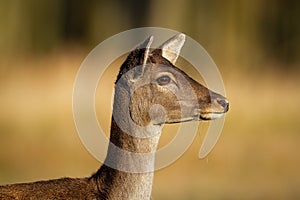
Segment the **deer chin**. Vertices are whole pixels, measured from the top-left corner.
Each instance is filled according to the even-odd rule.
[[[185,122],[194,121],[198,121],[198,117],[185,117],[187,118],[172,119],[170,119],[162,123],[158,124],[155,125],[170,124],[181,123]]]
[[[225,113],[219,112],[204,112],[206,113],[201,113],[192,117],[189,117],[177,119],[168,120],[163,123],[158,123],[154,125],[169,124],[180,123],[192,121],[196,121],[203,120],[205,121],[217,119],[223,117]]]
[[[199,119],[202,120],[212,120],[217,119],[223,117],[225,113],[223,112],[202,112],[201,114],[200,112]]]

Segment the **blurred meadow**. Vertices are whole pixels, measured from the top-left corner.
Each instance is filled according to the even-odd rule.
[[[99,168],[100,163],[92,157],[81,143],[74,124],[72,114],[72,100],[73,84],[80,65],[91,50],[102,41],[115,34],[129,29],[148,26],[169,28],[185,33],[200,43],[207,51],[216,63],[222,75],[230,107],[220,139],[210,155],[202,160],[198,160],[198,154],[208,123],[202,122],[194,142],[181,158],[170,166],[155,173],[152,199],[265,199],[300,199],[300,88],[300,3],[295,0],[254,1],[238,0],[219,1],[185,0],[174,1],[168,0],[126,1],[118,0],[112,1],[46,0],[42,1],[32,0],[0,1],[0,179],[0,184],[25,182],[69,176],[74,177],[88,176]],[[118,60],[113,67],[106,71],[106,76],[100,82],[96,99],[97,113],[100,123],[108,134],[110,124],[112,87],[118,68],[122,60]],[[162,136],[161,146],[171,140],[177,127],[168,125]]]

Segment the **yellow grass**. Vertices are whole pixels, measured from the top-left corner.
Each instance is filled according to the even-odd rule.
[[[153,199],[295,199],[300,198],[300,165],[299,146],[300,136],[299,111],[300,93],[298,88],[300,83],[296,75],[265,72],[261,74],[250,74],[235,72],[227,72],[226,68],[222,68],[224,82],[230,102],[230,110],[226,117],[226,121],[221,138],[211,154],[203,160],[198,160],[198,152],[203,139],[207,124],[201,124],[195,141],[185,154],[176,162],[170,166],[156,172],[153,190]],[[30,59],[19,61],[8,61],[1,67],[0,94],[0,184],[30,181],[68,176],[75,177],[89,176],[101,165],[87,151],[81,143],[76,131],[72,116],[72,89],[76,73],[86,54],[77,52],[68,54],[56,55],[41,59]],[[108,132],[111,111],[108,109],[110,105],[109,98],[102,99],[100,94],[103,89],[106,94],[111,94],[112,85],[104,86],[100,83],[97,93],[97,113],[102,126]],[[169,131],[162,136],[162,144],[166,144],[173,136],[171,132],[175,127],[167,127]],[[106,73],[111,77],[104,81],[113,82],[116,71],[111,70]]]

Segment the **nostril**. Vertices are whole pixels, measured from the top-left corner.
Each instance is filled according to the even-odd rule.
[[[229,102],[225,99],[218,99],[217,102],[224,108],[225,112],[228,111],[229,107]]]

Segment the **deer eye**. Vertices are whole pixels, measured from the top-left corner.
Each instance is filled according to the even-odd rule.
[[[169,76],[165,75],[160,77],[157,79],[158,84],[162,86],[162,85],[166,85],[170,83],[171,79]]]

